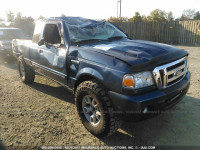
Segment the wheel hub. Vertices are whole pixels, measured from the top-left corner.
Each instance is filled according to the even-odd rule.
[[[83,112],[86,118],[91,124],[91,125],[96,126],[100,123],[101,117],[101,113],[99,109],[99,107],[96,101],[92,96],[88,95],[86,95],[85,97],[84,95],[82,102],[82,106]]]

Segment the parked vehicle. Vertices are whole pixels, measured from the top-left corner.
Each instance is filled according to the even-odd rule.
[[[101,137],[108,136],[115,132],[120,127],[121,121],[126,116],[130,116],[130,119],[138,118],[138,116],[142,116],[156,110],[165,110],[170,108],[180,101],[185,95],[188,90],[190,83],[190,73],[188,70],[188,53],[184,50],[179,49],[168,45],[147,41],[129,39],[123,32],[113,25],[107,22],[97,21],[76,17],[56,17],[37,22],[32,41],[25,41],[21,40],[19,45],[15,54],[19,61],[18,66],[21,79],[24,83],[28,84],[33,82],[35,77],[36,72],[64,86],[73,90],[75,94],[75,102],[80,119],[87,130],[96,136]]]
[[[6,56],[13,56],[12,53],[12,40],[17,38],[18,39],[27,39],[27,35],[26,37],[24,33],[21,29],[15,28],[0,28],[0,54]]]

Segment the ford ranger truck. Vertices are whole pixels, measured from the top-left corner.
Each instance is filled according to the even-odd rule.
[[[127,115],[130,120],[149,113],[153,111],[169,109],[180,101],[185,95],[188,90],[190,83],[190,73],[188,70],[188,54],[185,50],[181,50],[171,46],[148,41],[138,40],[131,40],[120,29],[108,22],[102,21],[98,21],[77,17],[56,17],[37,21],[32,40],[20,41],[14,53],[18,59],[19,74],[22,81],[27,84],[32,83],[35,77],[35,73],[39,74],[48,78],[73,91],[75,95],[75,102],[80,119],[85,128],[94,135],[98,137],[103,137],[108,136],[115,132],[121,125],[121,120]]]

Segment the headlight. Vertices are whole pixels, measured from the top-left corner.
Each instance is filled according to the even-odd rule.
[[[148,72],[142,72],[129,75],[125,75],[123,79],[123,82],[122,83],[123,87],[128,88],[138,89],[140,88],[147,87],[153,85],[154,85],[154,80],[151,72],[147,71]]]

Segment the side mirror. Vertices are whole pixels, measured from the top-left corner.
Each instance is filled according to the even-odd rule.
[[[44,39],[40,39],[42,40],[39,40],[38,45],[40,46],[45,44],[45,43]]]

